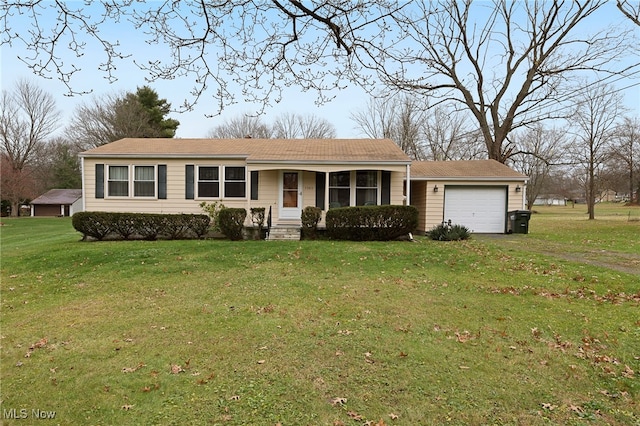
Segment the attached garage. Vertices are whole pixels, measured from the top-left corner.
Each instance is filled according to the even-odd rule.
[[[468,161],[416,161],[411,164],[410,187],[410,203],[419,209],[419,232],[426,232],[439,224],[450,220],[452,224],[463,225],[475,233],[507,233],[507,212],[524,209],[527,177],[494,160],[472,160]]]
[[[506,229],[507,203],[508,186],[468,186],[446,185],[444,191],[444,221],[466,226],[472,233],[504,233]]]

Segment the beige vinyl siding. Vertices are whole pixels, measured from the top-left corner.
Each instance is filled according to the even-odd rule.
[[[87,211],[135,212],[142,213],[166,213],[170,214],[191,213],[202,213],[200,202],[220,202],[228,207],[246,208],[249,195],[249,188],[247,188],[247,198],[222,198],[218,199],[198,198],[191,200],[185,199],[185,164],[223,166],[227,165],[238,166],[244,166],[244,164],[231,161],[191,161],[167,159],[156,160],[134,159],[95,159],[84,158],[85,180],[85,207]],[[105,164],[105,177],[108,176],[108,165],[150,165],[167,164],[167,199],[128,197],[108,197],[107,192],[107,185],[105,181],[105,198],[95,199],[95,164]]]
[[[443,222],[445,186],[449,185],[456,186],[481,186],[485,187],[494,185],[500,187],[508,186],[507,201],[507,211],[520,210],[523,208],[524,186],[521,181],[490,181],[468,180],[457,180],[447,181],[443,180],[433,181],[425,182],[426,187],[425,189],[426,207],[424,208],[425,214],[425,218],[424,222],[420,221],[420,225],[424,225],[424,229],[419,228],[418,231],[427,231]],[[416,184],[423,182],[414,182],[411,189],[420,187]],[[519,184],[522,190],[516,193],[516,188]],[[434,185],[438,186],[438,192],[433,191]],[[413,204],[421,210],[422,206],[417,204]],[[418,203],[418,200],[413,193],[413,199]]]
[[[426,231],[426,222],[427,218],[426,214],[427,200],[426,187],[427,189],[427,183],[423,181],[412,183],[411,187],[411,191],[410,195],[411,199],[411,205],[415,206],[418,210],[419,215],[418,218],[418,224],[417,231]]]
[[[279,182],[277,170],[263,170],[259,172],[258,200],[250,200],[250,207],[265,207],[265,215],[268,215],[270,206],[272,210],[272,220],[276,221],[278,217],[278,188]]]
[[[176,158],[150,159],[128,158],[109,158],[105,159],[90,157],[84,159],[84,202],[87,211],[100,211],[179,214],[184,213],[202,213],[200,202],[218,202],[227,207],[244,208],[248,210],[252,207],[264,207],[266,211],[272,208],[272,220],[277,223],[280,197],[280,174],[283,169],[301,170],[303,198],[301,207],[316,206],[316,171],[328,173],[332,171],[351,170],[391,170],[391,204],[404,204],[403,188],[406,170],[406,166],[382,166],[361,164],[351,165],[335,165],[307,164],[297,167],[285,167],[275,164],[246,165],[239,159],[202,159]],[[109,197],[107,179],[109,165],[144,166],[156,166],[164,163],[167,167],[167,199],[152,197],[139,198],[131,196],[125,197]],[[195,200],[185,199],[185,165],[194,165],[195,183],[197,187],[198,166],[220,166],[220,178],[224,175],[224,166],[246,166],[246,198],[203,198],[198,196],[195,189]],[[96,164],[105,164],[105,198],[95,199],[95,174]],[[259,171],[258,200],[250,200],[250,174],[253,169]],[[249,216],[246,224],[251,225]],[[221,178],[220,183],[222,188],[223,182]]]

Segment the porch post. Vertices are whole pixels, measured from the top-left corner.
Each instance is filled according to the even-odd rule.
[[[329,210],[329,176],[330,172],[326,171],[328,172],[325,172],[325,191],[324,195],[325,201],[324,199],[325,212]]]

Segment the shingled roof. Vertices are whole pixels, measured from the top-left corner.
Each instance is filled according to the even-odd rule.
[[[52,189],[47,192],[31,201],[31,204],[42,205],[70,205],[82,197],[82,189]]]
[[[495,160],[469,160],[465,161],[414,161],[411,165],[411,179],[465,179],[469,178],[502,179],[527,180],[528,177]]]
[[[397,162],[409,164],[410,160],[404,152],[390,139],[255,139],[251,138],[235,139],[180,139],[158,138],[125,138],[81,153],[81,157],[143,157],[147,158],[188,157],[215,157],[244,158],[249,162],[279,161],[290,162],[298,161],[303,162]]]

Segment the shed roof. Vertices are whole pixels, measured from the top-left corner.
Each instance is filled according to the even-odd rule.
[[[397,162],[409,164],[411,159],[390,139],[255,139],[251,138],[235,139],[181,139],[159,138],[126,138],[80,153],[82,157],[191,157],[225,157],[246,158],[247,162],[256,162],[277,161],[290,162],[294,161],[307,162],[313,161],[322,162]]]
[[[76,201],[82,197],[82,189],[52,189],[47,192],[31,201],[31,204],[44,205],[68,205],[72,204]]]
[[[528,180],[528,177],[495,160],[462,160],[460,161],[414,161],[411,165],[411,178],[414,179],[457,179],[474,178],[524,180]]]

